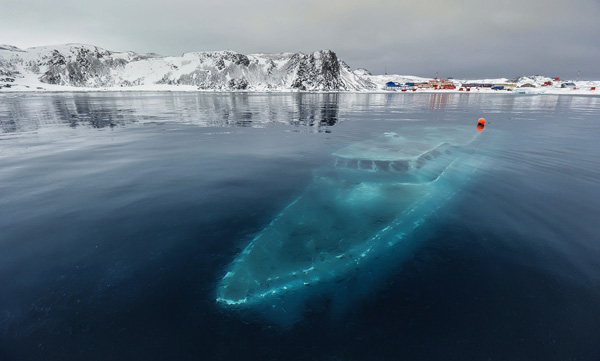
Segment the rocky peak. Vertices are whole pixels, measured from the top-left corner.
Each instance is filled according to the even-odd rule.
[[[87,88],[108,87],[127,87],[145,85],[193,86],[206,90],[238,90],[242,91],[275,90],[336,91],[369,89],[374,86],[370,80],[352,72],[349,66],[339,59],[334,51],[322,50],[307,54],[301,53],[258,54],[245,55],[234,51],[194,52],[185,53],[180,57],[165,57],[155,54],[139,54],[131,52],[113,52],[92,45],[80,44],[67,44],[55,46],[39,47],[23,50],[0,53],[0,74],[27,74],[33,74],[40,80],[39,86],[43,89],[45,84]],[[18,78],[15,83],[18,87]]]

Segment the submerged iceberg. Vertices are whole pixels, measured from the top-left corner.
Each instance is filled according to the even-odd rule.
[[[427,127],[402,130],[402,134],[386,133],[381,137],[353,144],[334,153],[333,166],[315,170],[313,181],[306,191],[284,209],[260,232],[232,263],[217,287],[217,302],[230,307],[265,307],[269,309],[281,308],[286,313],[299,308],[309,290],[332,288],[346,278],[364,272],[374,274],[370,269],[386,267],[381,258],[396,260],[406,245],[415,243],[414,231],[464,185],[476,166],[468,162],[480,133],[473,127]]]

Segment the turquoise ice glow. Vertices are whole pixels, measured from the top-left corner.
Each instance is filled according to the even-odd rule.
[[[387,132],[379,138],[357,143],[334,153],[334,166],[315,171],[313,182],[306,191],[284,209],[262,230],[233,262],[217,288],[217,301],[226,305],[248,305],[266,302],[271,298],[313,285],[340,280],[377,257],[397,249],[398,244],[407,240],[413,231],[460,189],[474,169],[466,160],[478,135],[474,127],[428,128],[403,129],[402,135]]]

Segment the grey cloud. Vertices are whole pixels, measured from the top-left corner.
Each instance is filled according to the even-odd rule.
[[[333,50],[353,67],[366,67],[374,73],[382,73],[387,65],[388,72],[432,76],[437,70],[442,75],[470,78],[540,74],[574,77],[578,69],[584,78],[600,78],[600,69],[597,64],[600,57],[600,2],[596,0],[563,1],[559,0],[498,1],[478,0],[419,1],[295,0],[280,1],[266,0],[202,1],[106,0],[101,2],[76,0],[44,1],[0,0],[0,42],[23,47],[71,42],[89,43],[113,50],[128,50],[175,55],[188,51],[231,49],[245,53],[295,51]]]

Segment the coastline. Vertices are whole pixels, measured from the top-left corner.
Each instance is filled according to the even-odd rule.
[[[516,93],[504,90],[474,89],[470,91],[421,89],[407,92],[383,90],[341,91],[324,90],[320,91],[316,90],[306,91],[286,89],[276,90],[218,90],[198,89],[192,86],[140,87],[133,87],[123,88],[119,87],[103,88],[93,88],[65,87],[61,86],[61,88],[43,89],[20,89],[10,88],[0,89],[0,94],[34,94],[47,93],[51,94],[70,93],[173,93],[232,94],[329,94],[333,93],[338,94],[491,94],[520,96],[545,95],[600,96],[600,90],[580,89],[540,89],[540,91],[532,90],[525,93]]]

